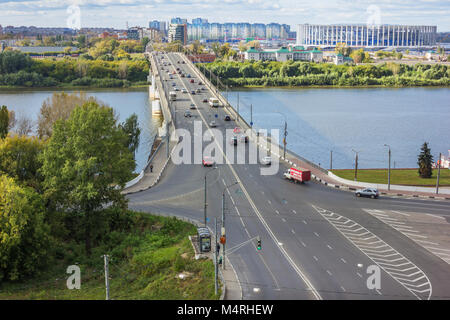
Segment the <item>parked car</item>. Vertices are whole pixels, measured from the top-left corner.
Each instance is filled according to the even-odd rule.
[[[190,109],[196,109],[197,108],[195,104],[193,103],[190,104]]]
[[[362,197],[361,196],[365,197],[369,197],[373,199],[379,197],[379,193],[377,189],[373,188],[368,188],[364,189],[360,189],[355,191],[355,195],[358,197]]]
[[[270,165],[272,161],[272,158],[270,156],[266,156],[264,157],[260,160],[261,164],[266,165]]]
[[[209,124],[210,127],[217,127],[217,125],[215,120],[212,120]]]
[[[182,91],[182,93],[188,93],[187,89],[183,88]]]
[[[195,90],[191,90],[191,94],[193,95],[197,94],[195,92]]]
[[[175,91],[179,91],[181,90],[177,87],[175,87],[174,89]]]
[[[215,164],[214,160],[210,157],[204,156],[202,162],[204,167],[211,166],[213,166]]]
[[[200,89],[196,89],[196,93],[199,94],[201,93],[201,90]]]
[[[191,75],[189,74],[187,74],[187,78],[191,78]]]
[[[190,83],[195,83],[194,79],[192,79],[191,78]],[[189,76],[188,77],[189,79]]]
[[[208,103],[208,99],[206,98],[205,98],[201,101],[204,103]]]
[[[203,85],[202,81],[199,81],[198,83],[199,85]]]
[[[224,119],[226,121],[231,121],[231,119],[229,115],[226,115]]]
[[[192,115],[192,113],[188,110],[187,109],[184,113],[184,116],[187,117],[191,117]]]

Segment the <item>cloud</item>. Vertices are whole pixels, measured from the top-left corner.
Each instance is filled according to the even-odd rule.
[[[166,20],[178,16],[189,19],[200,17],[206,18],[211,22],[256,22],[267,23],[274,22],[291,24],[293,26],[300,23],[364,23],[367,18],[367,8],[375,3],[380,9],[382,23],[397,24],[421,24],[438,25],[438,30],[450,30],[450,1],[432,0],[364,0],[321,0],[317,1],[305,0],[30,0],[22,1],[0,0],[0,23],[12,25],[65,26],[67,18],[67,7],[73,4],[79,5],[81,9],[83,26],[99,26],[124,28],[126,21],[131,25],[137,25],[146,26],[150,20]]]

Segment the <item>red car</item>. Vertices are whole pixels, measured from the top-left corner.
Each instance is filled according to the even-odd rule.
[[[204,167],[211,166],[213,166],[215,162],[214,161],[211,157],[204,157],[202,161]]]
[[[190,83],[194,83],[195,82],[193,78],[192,80],[191,78]]]

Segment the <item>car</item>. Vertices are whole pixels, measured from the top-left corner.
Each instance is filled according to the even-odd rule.
[[[196,109],[197,108],[195,104],[193,103],[190,104],[190,109]]]
[[[270,156],[266,156],[264,157],[260,160],[261,164],[266,165],[270,165],[272,161],[272,158]]]
[[[180,61],[177,61],[177,64],[180,64]]]
[[[215,164],[214,160],[210,157],[204,156],[202,162],[204,167],[211,166],[213,166]]]
[[[193,78],[192,80],[191,78],[190,83],[194,83],[195,82]],[[188,76],[188,78],[189,78],[189,77]]]
[[[217,127],[217,125],[215,120],[212,120],[209,124],[210,127]]]
[[[182,64],[185,64],[185,61],[182,61]]]
[[[181,90],[177,87],[175,87],[174,89],[175,91],[179,91]]]
[[[184,78],[185,76],[186,75],[182,73],[181,76],[182,77]]]
[[[176,67],[176,71],[180,71],[180,70],[179,66],[177,69]]]
[[[187,89],[183,88],[182,91],[182,93],[188,93]]]
[[[203,85],[202,81],[199,81],[198,83],[199,85]]]
[[[195,95],[196,94],[194,90],[192,90],[191,93],[193,95]]]
[[[200,89],[196,89],[196,93],[199,93],[197,94],[201,93],[201,90]]]
[[[205,98],[201,101],[204,103],[208,103],[208,99],[206,98]]]
[[[226,115],[224,119],[224,121],[231,121],[231,117],[228,115]]]
[[[172,82],[172,86],[175,87],[176,85],[176,83],[174,82]]]
[[[238,144],[238,140],[237,136],[233,136],[231,140],[231,144],[232,144],[236,146]]]
[[[192,113],[188,110],[187,109],[184,113],[184,117],[191,117],[192,115]]]
[[[240,137],[240,141],[246,143],[248,143],[249,139],[247,135],[243,135],[241,136]]]
[[[205,91],[208,89],[206,87],[202,87],[202,90]]]
[[[169,79],[172,79],[173,81],[173,76],[171,75],[169,75]]]
[[[191,75],[189,74],[187,74],[187,78],[191,78]]]
[[[237,134],[241,132],[241,129],[239,127],[235,127],[233,130],[233,133]]]
[[[367,188],[363,189],[360,189],[355,191],[355,196],[360,197],[369,197],[373,199],[374,199],[379,197],[379,193],[377,189],[373,188]]]

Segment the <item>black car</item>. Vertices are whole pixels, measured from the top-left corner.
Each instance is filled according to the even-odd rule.
[[[233,145],[237,145],[238,143],[238,138],[235,136],[233,136],[231,140],[231,142]]]
[[[231,121],[231,117],[228,115],[226,115],[224,119],[226,121]]]

